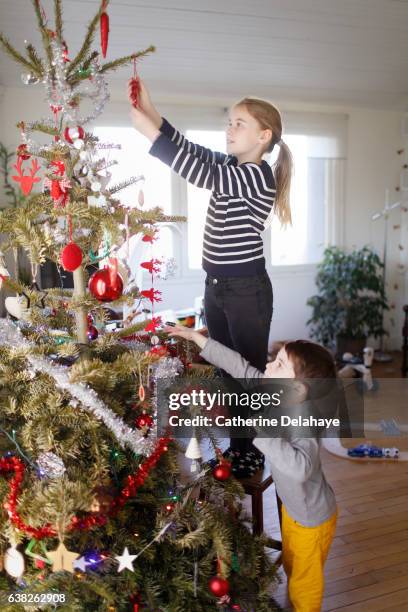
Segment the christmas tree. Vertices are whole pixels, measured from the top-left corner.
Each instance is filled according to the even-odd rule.
[[[0,278],[3,286],[16,293],[6,304],[12,319],[0,319],[0,492],[2,503],[0,511],[1,610],[31,609],[192,611],[217,610],[276,610],[270,592],[276,569],[265,552],[266,536],[253,537],[242,508],[243,489],[226,468],[216,471],[201,463],[194,438],[187,454],[199,463],[199,471],[182,482],[178,460],[181,447],[173,438],[156,436],[156,385],[159,378],[194,377],[182,350],[176,352],[163,335],[153,307],[160,297],[153,284],[162,264],[154,257],[139,264],[151,274],[152,286],[144,291],[135,285],[124,255],[130,236],[139,234],[147,244],[154,244],[161,221],[175,222],[183,219],[164,215],[159,208],[144,211],[141,191],[137,207],[125,208],[116,194],[142,179],[136,176],[123,183],[109,187],[108,165],[87,125],[101,113],[109,96],[104,74],[130,64],[154,51],[153,47],[101,64],[107,52],[109,27],[108,2],[104,0],[89,25],[81,49],[73,56],[63,35],[62,0],[54,0],[55,23],[52,27],[39,1],[32,0],[43,45],[43,56],[29,42],[23,55],[1,34],[0,44],[24,69],[23,81],[30,87],[39,82],[46,88],[51,118],[18,125],[22,140],[17,150],[14,179],[24,195],[0,211],[0,232],[6,236],[1,251],[25,250],[31,265],[31,283],[24,283],[1,267]],[[58,287],[42,290],[38,282],[38,270],[48,261],[73,274],[74,290]],[[128,304],[134,310],[126,326],[111,321],[122,304]],[[99,27],[101,34],[101,51],[91,48]],[[148,319],[134,323],[132,317],[144,311]],[[36,135],[47,135],[47,144],[38,144]]]

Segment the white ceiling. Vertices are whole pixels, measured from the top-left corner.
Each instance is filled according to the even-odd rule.
[[[247,94],[287,100],[408,110],[408,0],[143,0],[112,0],[109,7],[110,23],[109,59],[155,44],[158,52],[142,61],[141,73],[154,90],[182,101],[195,96],[203,101],[208,98],[233,99]],[[0,28],[20,50],[24,50],[24,38],[39,44],[39,37],[34,30],[34,15],[30,0],[0,0]],[[77,51],[84,36],[85,26],[99,5],[98,0],[64,0],[65,34],[71,57]],[[21,86],[21,68],[0,53],[0,84],[6,86]],[[130,69],[121,69],[112,79],[114,85],[122,84],[131,73]],[[52,16],[52,0],[41,0],[48,16]],[[99,31],[95,41],[99,49]]]

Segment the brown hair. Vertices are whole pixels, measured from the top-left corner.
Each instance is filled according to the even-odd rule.
[[[282,141],[282,119],[279,111],[274,105],[267,101],[258,98],[246,97],[235,104],[235,106],[244,106],[253,118],[254,117],[258,122],[262,129],[270,129],[272,132],[272,138],[265,152],[271,152],[276,144],[279,142],[279,153],[276,161],[272,166],[276,184],[276,193],[275,208],[277,216],[283,226],[292,223],[290,204],[290,188],[293,166],[293,159],[288,145]]]
[[[306,340],[287,341],[284,345],[285,351],[293,366],[296,379],[302,380],[306,379],[309,390],[309,397],[316,398],[326,395],[331,390],[336,382],[337,376],[335,362],[331,353],[324,347],[316,343]],[[315,383],[312,379],[318,379]]]

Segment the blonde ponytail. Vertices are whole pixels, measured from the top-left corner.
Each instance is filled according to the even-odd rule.
[[[287,144],[281,140],[282,132],[282,122],[280,113],[278,109],[268,101],[256,98],[246,97],[235,104],[235,106],[244,106],[247,110],[258,122],[262,129],[270,129],[272,132],[272,138],[265,152],[272,152],[275,145],[279,145],[280,149],[277,159],[272,166],[272,170],[274,175],[276,188],[276,196],[274,208],[274,212],[283,226],[292,223],[290,204],[290,190],[293,167],[293,158],[290,150]]]
[[[279,144],[280,148],[277,159],[272,166],[272,169],[274,174],[276,187],[275,212],[282,225],[285,226],[292,223],[290,204],[290,189],[293,167],[293,158],[290,150],[287,144],[281,140]]]

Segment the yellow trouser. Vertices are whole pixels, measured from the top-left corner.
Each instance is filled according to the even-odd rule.
[[[324,589],[324,566],[335,531],[337,519],[337,510],[327,521],[315,527],[305,527],[291,518],[282,503],[282,563],[288,579],[288,589],[290,601],[296,612],[320,612]]]

